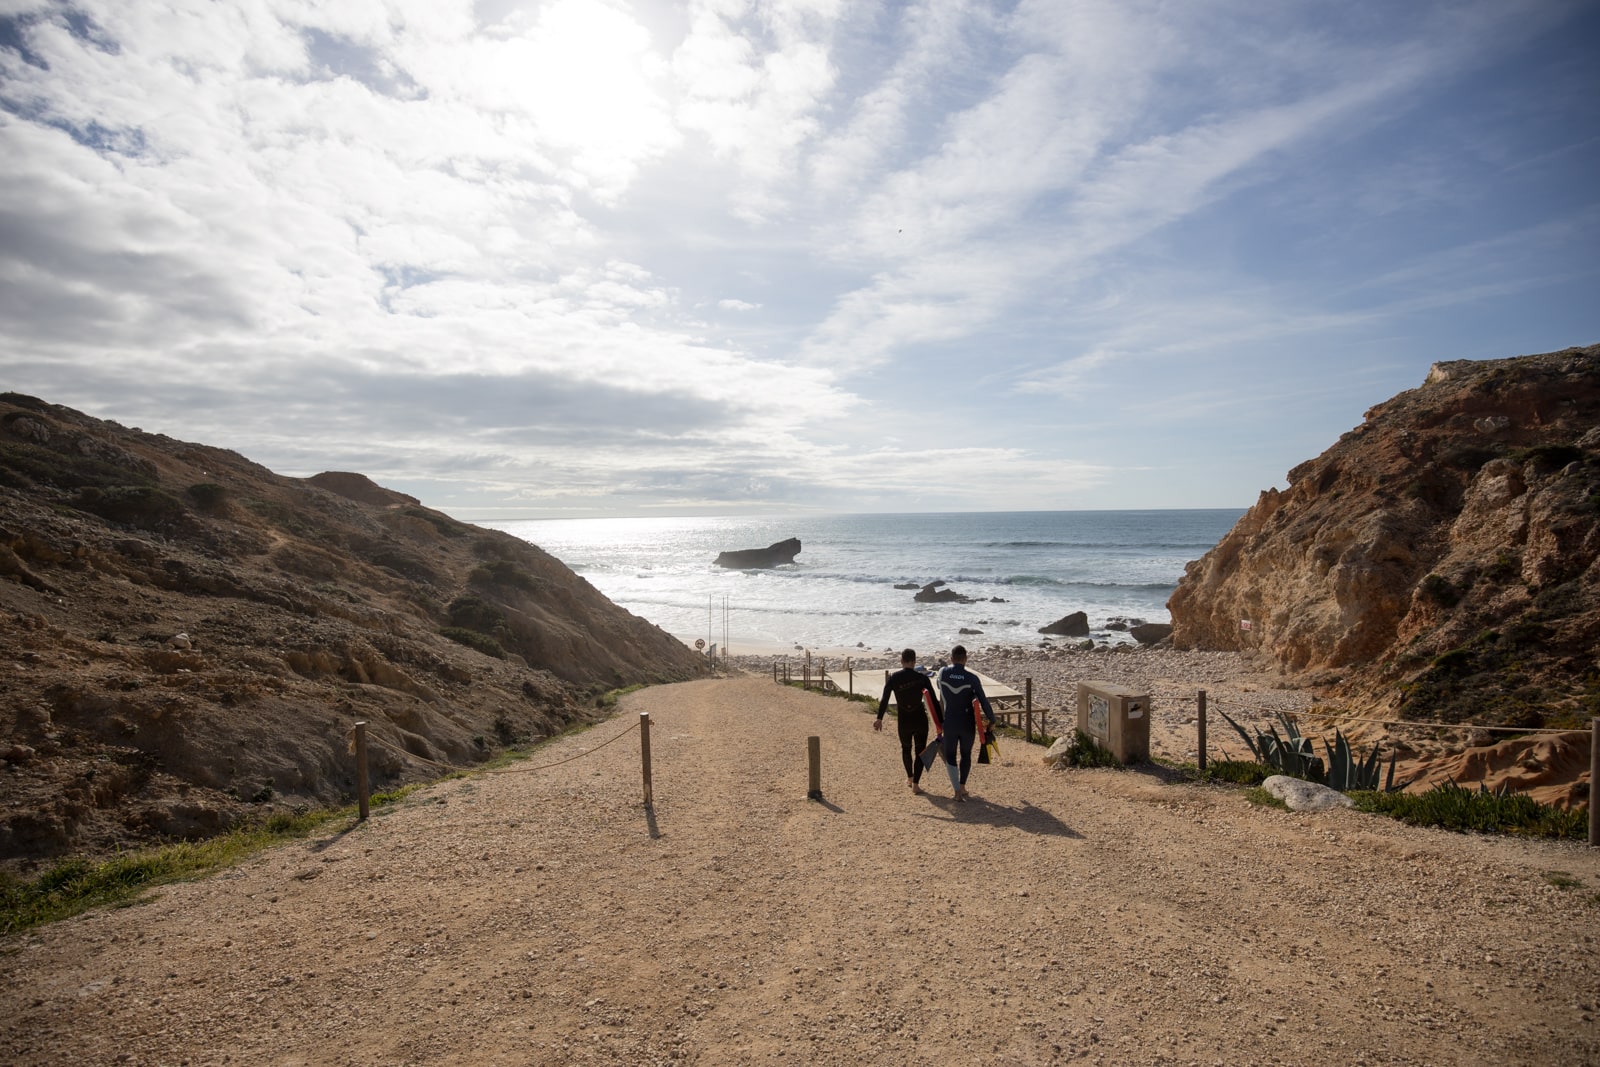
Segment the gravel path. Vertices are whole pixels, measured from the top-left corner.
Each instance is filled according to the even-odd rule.
[[[874,734],[862,706],[746,676],[653,688],[626,697],[616,719],[548,746],[523,765],[432,786],[349,832],[278,849],[205,881],[164,888],[138,907],[99,911],[0,943],[0,1062],[11,1064],[976,1064],[1571,1064],[1600,1062],[1600,952],[1595,943],[1600,849],[1425,831],[1346,811],[1313,817],[1254,807],[1229,788],[1166,784],[1148,771],[1049,771],[1018,741],[972,775],[973,803],[955,804],[937,775],[926,797],[906,789],[893,731]],[[638,712],[651,713],[656,806],[640,805]],[[824,800],[806,800],[806,736],[821,737]]]

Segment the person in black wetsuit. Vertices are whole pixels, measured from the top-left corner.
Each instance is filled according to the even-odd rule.
[[[916,652],[908,648],[901,653],[902,668],[888,677],[879,706],[873,730],[881,731],[891,691],[895,695],[899,737],[908,786],[917,794],[921,794],[920,781],[924,766],[919,756],[928,743],[929,721],[924,695],[937,698],[926,675],[915,669]]]
[[[978,737],[978,728],[972,706],[974,700],[978,701],[989,729],[994,729],[995,717],[988,699],[977,676],[966,669],[967,652],[963,646],[957,645],[950,652],[950,664],[938,671],[937,692],[942,708],[945,760],[957,801],[966,801],[970,795],[965,788],[972,762],[972,748]]]

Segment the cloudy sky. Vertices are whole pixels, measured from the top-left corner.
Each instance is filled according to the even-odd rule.
[[[890,511],[1245,506],[1443,358],[1496,358],[1600,342],[1600,3],[1557,0],[992,0],[0,0],[0,386],[158,433],[233,449],[286,475],[351,469],[465,519],[772,510]]]

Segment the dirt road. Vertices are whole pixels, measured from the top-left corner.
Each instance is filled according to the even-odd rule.
[[[626,698],[615,720],[550,746],[521,766],[433,786],[349,832],[279,849],[208,880],[164,889],[142,905],[89,914],[0,943],[0,1062],[15,1064],[903,1064],[1575,1064],[1600,1062],[1600,849],[1430,832],[1348,812],[1311,816],[1251,807],[1235,790],[1171,784],[1143,771],[1050,771],[1019,741],[973,772],[974,803],[954,804],[940,765],[926,797],[906,789],[892,727],[877,735],[860,706],[747,677],[652,688]],[[642,808],[636,723],[642,710],[653,717],[654,811]],[[806,736],[821,736],[824,800],[806,799]]]

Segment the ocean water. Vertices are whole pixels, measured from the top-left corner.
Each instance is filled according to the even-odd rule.
[[[1166,603],[1188,563],[1212,548],[1244,512],[1240,509],[1178,510],[536,520],[486,524],[538,545],[571,567],[615,603],[673,633],[727,646],[738,655],[742,645],[860,648],[876,653],[906,646],[946,650],[952,643],[1037,645],[1040,627],[1081,609],[1098,637],[1122,640],[1105,625],[1116,617],[1168,622]],[[712,562],[721,551],[763,547],[796,536],[803,546],[794,565],[770,570],[731,571]],[[921,604],[895,585],[939,580],[978,603]],[[960,635],[962,627],[982,634]]]

